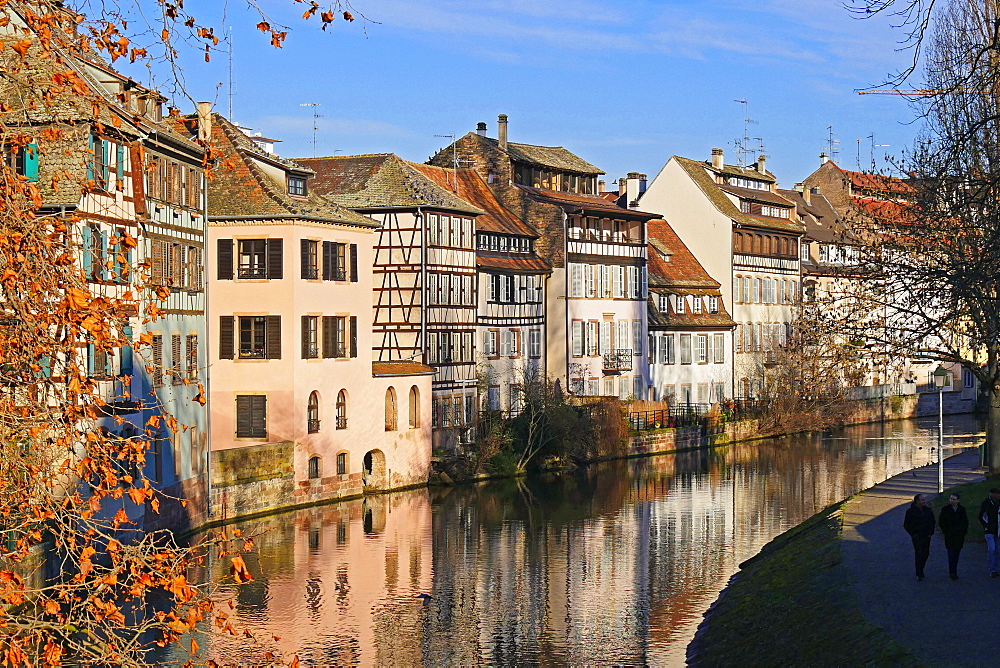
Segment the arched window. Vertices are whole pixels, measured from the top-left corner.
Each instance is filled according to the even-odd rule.
[[[408,407],[409,413],[409,429],[418,428],[420,425],[419,414],[420,416],[419,393],[418,387],[414,385],[411,388],[409,392],[409,403]]]
[[[307,429],[308,433],[316,433],[320,431],[319,402],[319,397],[318,392],[314,391],[310,394],[308,401],[307,414]]]
[[[320,458],[317,456],[313,456],[308,461],[308,477],[311,479],[317,479],[321,477],[321,473]]]
[[[397,407],[396,394],[393,387],[389,387],[386,392],[385,397],[385,431],[395,431],[397,428]]]
[[[348,425],[347,414],[347,398],[346,391],[342,389],[337,395],[336,406],[336,429],[346,429]]]

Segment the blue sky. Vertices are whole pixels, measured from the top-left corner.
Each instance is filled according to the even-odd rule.
[[[733,141],[743,135],[744,106],[734,100],[747,99],[750,136],[762,138],[769,165],[783,187],[790,187],[816,169],[831,125],[840,142],[838,164],[854,169],[860,145],[861,165],[869,165],[873,133],[876,158],[906,149],[919,129],[904,98],[855,94],[907,64],[910,53],[899,51],[900,34],[884,19],[856,21],[837,0],[682,0],[599,2],[591,0],[357,0],[354,9],[371,21],[336,21],[326,32],[300,18],[304,6],[285,0],[262,0],[271,20],[291,27],[285,48],[276,51],[254,26],[259,19],[238,2],[227,7],[234,42],[234,121],[284,141],[276,149],[285,157],[312,156],[312,108],[299,105],[318,102],[317,155],[389,152],[420,162],[451,141],[434,135],[464,134],[484,120],[495,137],[497,114],[508,114],[510,141],[564,146],[606,171],[609,183],[633,170],[654,175],[672,154],[708,160],[712,146],[725,148],[727,162],[736,162]],[[214,100],[220,112],[228,113],[226,56],[220,54],[209,64],[193,53],[184,63],[191,98]],[[204,0],[198,17],[209,19],[222,5]]]

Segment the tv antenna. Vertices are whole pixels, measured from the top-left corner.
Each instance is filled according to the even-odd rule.
[[[830,158],[832,160],[836,162],[837,157],[839,153],[839,148],[840,140],[836,138],[836,136],[833,130],[833,126],[832,124],[826,127],[828,131],[828,136],[825,141],[827,145],[827,154]]]
[[[317,110],[321,103],[303,103],[299,106],[308,107],[312,107],[313,113],[313,128],[312,126],[313,134],[312,138],[313,150],[313,157],[316,158],[317,133],[318,123],[318,119],[322,117]]]
[[[458,188],[457,171],[458,167],[457,146],[457,138],[455,132],[448,134],[435,134],[434,137],[449,138],[452,140],[453,156],[453,186],[457,193]]]
[[[751,139],[758,139],[762,148],[763,142],[758,138],[751,138],[749,135],[749,126],[758,124],[759,123],[749,117],[748,106],[748,100],[744,99],[737,99],[733,101],[742,105],[743,109],[743,136],[734,142],[739,166],[744,167],[748,164],[747,155],[753,153],[750,144]]]
[[[233,122],[233,102],[235,93],[234,88],[233,61],[233,34],[232,27],[229,27],[227,38],[228,64],[228,87],[227,91],[228,103],[228,119]]]
[[[888,147],[892,145],[886,144],[875,144],[874,132],[867,137],[870,141],[870,153],[871,169],[874,173],[876,165],[874,154],[874,149],[877,147]]]

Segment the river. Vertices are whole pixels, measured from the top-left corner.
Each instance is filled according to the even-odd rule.
[[[901,472],[934,461],[937,420],[898,421],[602,464],[557,476],[408,491],[285,513],[241,525],[241,529],[261,531],[259,558],[248,559],[254,582],[222,591],[234,597],[236,623],[251,628],[262,645],[289,658],[296,652],[303,665],[507,665],[528,663],[683,666],[685,651],[704,613],[741,564],[774,537],[827,506]],[[242,639],[202,634],[197,640],[204,654],[222,663],[259,664],[263,651]],[[970,415],[946,418],[945,447],[974,444],[982,428]],[[212,569],[221,576],[227,564],[217,562]]]

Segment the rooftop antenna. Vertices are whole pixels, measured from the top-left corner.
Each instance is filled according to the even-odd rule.
[[[458,187],[457,174],[458,165],[457,148],[457,141],[455,132],[450,134],[435,134],[434,137],[449,138],[452,140],[453,156],[453,188],[457,191]]]
[[[233,119],[234,82],[233,69],[233,34],[232,27],[229,27],[227,36],[228,56],[228,89],[227,93],[228,101],[228,118],[231,122]]]
[[[840,140],[835,138],[836,136],[833,131],[833,126],[832,124],[826,127],[828,131],[828,136],[825,141],[827,145],[827,154],[835,163],[838,156]]]
[[[861,168],[860,161],[860,145],[862,140],[863,139],[859,138],[856,140],[857,144],[856,168],[859,172]]]
[[[744,168],[747,164],[747,155],[752,152],[750,149],[749,125],[759,123],[749,117],[748,108],[748,100],[744,99],[737,99],[733,101],[742,105],[744,118],[743,121],[743,137],[734,141],[739,166]]]
[[[879,147],[889,147],[889,144],[875,144],[874,132],[867,137],[870,141],[870,153],[871,169],[874,173],[876,166],[874,155],[874,148]]]
[[[317,109],[320,103],[303,103],[299,106],[308,107],[312,107],[313,111],[313,136],[312,140],[313,148],[313,157],[316,158],[316,148],[317,136],[318,118],[323,117],[317,113]]]

